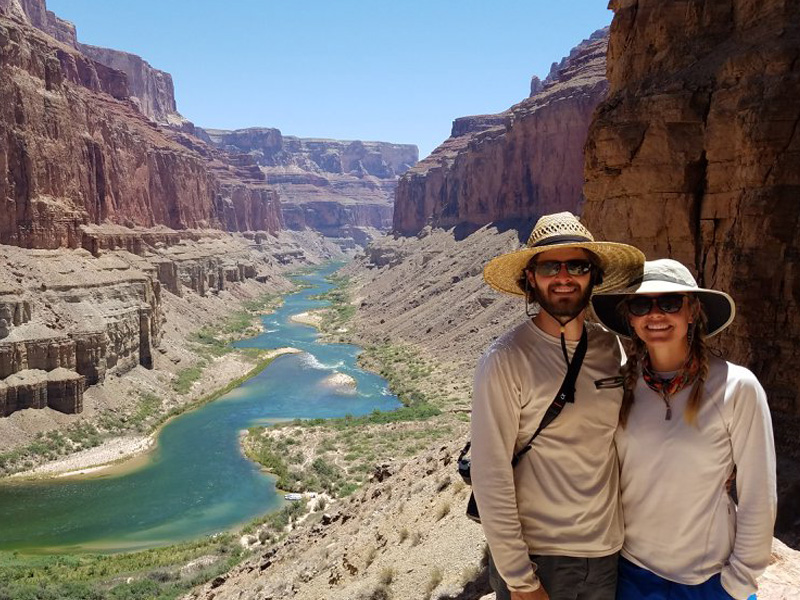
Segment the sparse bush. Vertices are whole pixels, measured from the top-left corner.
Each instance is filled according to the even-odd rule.
[[[462,571],[460,579],[461,585],[465,586],[473,582],[478,578],[480,574],[482,569],[477,565],[467,565]]]
[[[400,530],[399,535],[399,543],[403,543],[409,536],[409,532],[407,528],[408,527],[404,527]]]
[[[449,501],[441,502],[437,508],[435,516],[435,520],[438,521],[445,517],[450,511],[451,507]]]
[[[370,592],[363,593],[358,596],[358,600],[388,600],[392,597],[388,586],[381,584],[379,584],[375,589]]]
[[[439,586],[443,579],[443,575],[442,570],[438,567],[434,567],[431,571],[428,581],[425,588],[426,596],[428,598],[430,598],[434,590]]]
[[[382,585],[389,586],[393,581],[396,575],[395,569],[391,567],[387,567],[382,569],[379,577],[379,581]]]

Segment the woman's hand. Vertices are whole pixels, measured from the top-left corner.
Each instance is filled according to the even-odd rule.
[[[541,586],[536,590],[531,592],[527,592],[511,591],[511,600],[549,600],[549,596],[545,590],[543,586],[539,585]]]

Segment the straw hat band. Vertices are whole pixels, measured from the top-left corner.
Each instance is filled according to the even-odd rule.
[[[559,236],[554,236],[544,239],[538,241],[533,244],[532,247],[538,247],[558,244],[575,243],[580,243],[593,242],[594,239],[583,236],[576,236],[563,235]]]

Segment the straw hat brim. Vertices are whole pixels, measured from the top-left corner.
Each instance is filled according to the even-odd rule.
[[[612,242],[590,242],[574,242],[530,247],[496,257],[488,262],[483,271],[484,278],[488,285],[501,292],[514,295],[522,296],[523,292],[517,283],[529,261],[538,254],[549,251],[574,248],[587,250],[597,256],[604,273],[603,282],[594,288],[595,292],[611,291],[627,285],[631,281],[641,277],[645,256],[641,251],[630,245]]]
[[[592,307],[598,319],[606,328],[623,337],[630,337],[630,326],[617,309],[620,302],[632,295],[637,295],[682,292],[696,295],[701,302],[708,321],[706,337],[711,337],[719,333],[729,326],[735,316],[735,303],[731,297],[724,292],[664,281],[653,280],[644,282],[635,288],[628,291],[600,294],[592,297]]]

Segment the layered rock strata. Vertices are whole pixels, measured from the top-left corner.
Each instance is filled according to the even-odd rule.
[[[177,112],[172,79],[170,74],[154,68],[139,56],[126,52],[78,43],[75,25],[60,18],[51,11],[47,10],[45,0],[0,0],[0,10],[9,16],[27,22],[61,42],[75,49],[95,61],[111,69],[122,72],[126,75],[129,94],[140,112],[157,122],[191,129],[193,126]]]
[[[20,371],[0,381],[0,416],[6,417],[16,411],[29,408],[38,409],[49,407],[60,412],[71,414],[80,413],[83,408],[82,398],[84,385],[84,377],[70,370],[59,367],[51,371],[35,370],[26,370]]]
[[[607,30],[601,30],[580,44],[561,63],[556,64],[543,84],[532,86],[533,96],[501,114],[466,117],[454,121],[451,137],[402,177],[397,188],[393,226],[394,231],[403,235],[414,235],[427,225],[446,228],[462,225],[477,228],[491,222],[525,220],[545,213],[563,210],[579,211],[581,207],[583,178],[583,145],[594,108],[606,94],[605,65]]]
[[[614,0],[608,63],[609,96],[599,107],[587,139],[585,222],[598,237],[634,242],[650,259],[669,256],[686,263],[697,275],[699,284],[729,291],[737,301],[737,316],[732,326],[713,341],[731,360],[751,367],[766,387],[781,445],[800,457],[800,426],[785,432],[783,415],[800,416],[800,376],[793,363],[800,340],[800,295],[798,223],[800,207],[800,103],[800,7],[797,2],[736,0],[688,1],[679,5],[651,0]]]
[[[218,232],[195,232],[183,239],[176,238],[176,232],[146,232],[134,241],[125,228],[95,228],[89,233],[97,242],[96,256],[85,250],[24,250],[0,245],[0,281],[9,282],[0,292],[0,325],[0,412],[5,416],[19,409],[48,407],[65,412],[80,412],[84,386],[100,383],[111,373],[120,375],[136,367],[153,368],[154,355],[163,334],[164,314],[162,289],[176,296],[218,294],[245,280],[265,279],[281,265],[282,249],[271,254],[272,246]],[[302,262],[307,257],[296,247],[294,259]]]
[[[377,142],[348,141],[300,138],[282,135],[280,130],[272,128],[252,128],[233,131],[207,129],[198,131],[199,136],[220,149],[250,157],[260,168],[266,178],[266,182],[277,190],[283,203],[284,224],[291,229],[311,228],[333,236],[352,235],[351,228],[372,228],[385,231],[391,227],[393,199],[398,177],[417,162],[418,152],[416,146]]]
[[[0,164],[5,175],[0,180],[0,243],[38,248],[84,247],[82,225],[108,222],[143,227],[162,225],[175,229],[218,227],[234,231],[257,230],[277,231],[282,225],[278,196],[265,184],[263,176],[253,177],[253,165],[243,166],[208,148],[203,156],[203,143],[196,139],[190,148],[174,133],[161,130],[140,114],[129,100],[126,76],[58,43],[30,25],[0,16],[0,96],[11,100],[0,107],[0,134],[6,142],[0,146]]]
[[[142,113],[157,122],[173,125],[179,127],[192,127],[190,123],[178,113],[175,100],[173,80],[169,73],[153,68],[148,62],[136,55],[118,50],[77,43],[76,47],[80,52],[99,63],[116,70],[123,72],[127,75],[128,84],[131,96],[136,99],[137,106]]]

